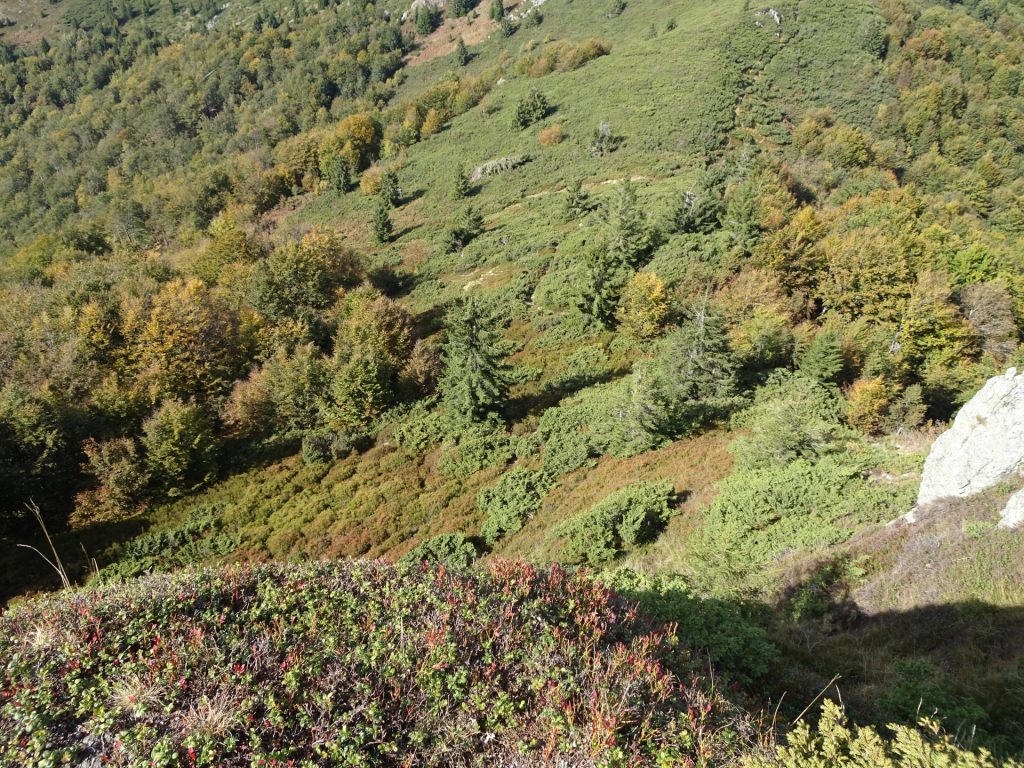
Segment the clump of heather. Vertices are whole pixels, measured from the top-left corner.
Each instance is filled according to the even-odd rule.
[[[730,713],[694,680],[682,680],[671,671],[682,653],[668,634],[638,615],[634,606],[581,574],[504,561],[470,574],[433,567],[397,569],[381,562],[274,565],[185,572],[46,597],[16,607],[0,619],[0,765],[239,766],[452,766],[482,764],[685,765],[725,757],[721,728]]]

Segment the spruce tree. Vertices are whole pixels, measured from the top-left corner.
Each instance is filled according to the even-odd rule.
[[[613,328],[616,320],[616,313],[622,292],[629,279],[630,270],[624,266],[618,258],[610,252],[606,244],[601,243],[591,247],[585,254],[583,267],[584,273],[581,283],[581,289],[576,299],[576,308],[604,328]]]
[[[433,6],[428,3],[420,7],[416,13],[415,22],[417,32],[421,35],[427,35],[434,31],[438,23],[437,12]]]
[[[801,355],[797,366],[800,373],[825,384],[834,384],[845,366],[842,350],[838,333],[832,329],[826,329],[819,332],[808,345]]]
[[[393,229],[393,225],[389,213],[390,207],[385,199],[380,198],[374,211],[373,222],[373,232],[376,242],[382,245],[388,243],[392,237]]]
[[[709,310],[705,304],[697,309],[687,321],[666,337],[657,357],[637,369],[637,397],[642,422],[652,431],[671,437],[685,435],[725,413],[734,402],[737,391],[736,365],[730,346],[727,327],[721,317]]]
[[[470,297],[451,308],[445,317],[446,339],[443,352],[444,368],[439,387],[445,409],[451,417],[461,421],[479,421],[500,410],[506,400],[509,381],[503,352],[504,344],[500,327],[493,317],[487,313],[475,297]]]
[[[568,195],[563,208],[563,220],[568,221],[580,218],[585,215],[589,208],[589,197],[582,187],[582,179],[577,179],[568,187]]]
[[[379,193],[380,198],[386,202],[389,207],[396,207],[401,203],[402,191],[399,185],[397,175],[392,169],[386,169],[382,175]]]
[[[638,202],[635,189],[629,179],[625,179],[617,187],[608,211],[609,251],[625,265],[635,268],[640,267],[653,246],[652,232],[645,213]]]
[[[453,178],[452,195],[453,199],[464,199],[469,195],[470,189],[470,183],[468,178],[464,171],[462,165],[455,167],[455,172]]]
[[[470,55],[463,39],[459,38],[454,54],[456,63],[459,66],[465,66],[470,60]]]
[[[469,0],[450,0],[448,7],[448,13],[450,17],[455,18],[465,16],[469,10]]]
[[[505,17],[505,10],[503,0],[492,0],[490,7],[490,18],[496,22],[501,22]]]

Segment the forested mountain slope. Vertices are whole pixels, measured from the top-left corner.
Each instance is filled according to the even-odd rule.
[[[44,40],[17,23],[0,31],[0,447],[5,598],[52,586],[46,564],[14,543],[45,544],[25,504],[38,503],[74,578],[95,558],[104,583],[194,565],[349,557],[442,561],[452,568],[508,557],[585,566],[659,619],[674,622],[757,707],[799,710],[838,673],[854,714],[863,720],[912,722],[928,711],[1005,756],[1024,749],[1021,656],[1000,639],[1020,630],[1019,533],[993,528],[998,498],[955,512],[961,528],[936,523],[959,559],[937,559],[947,616],[922,615],[918,626],[957,626],[971,637],[928,644],[912,633],[917,575],[899,568],[935,530],[882,528],[911,508],[929,438],[987,378],[1019,362],[1024,302],[1024,11],[1012,2],[945,3],[802,0],[763,6],[737,0],[550,0],[512,5],[292,2],[104,4],[75,0],[53,7]],[[1007,584],[996,600],[984,583]]]

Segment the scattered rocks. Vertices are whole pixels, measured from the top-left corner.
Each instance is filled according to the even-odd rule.
[[[469,178],[470,182],[475,182],[486,176],[494,175],[512,170],[528,162],[530,158],[526,155],[514,155],[491,160],[475,168]]]

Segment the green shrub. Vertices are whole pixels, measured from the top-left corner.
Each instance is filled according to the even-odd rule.
[[[442,564],[449,568],[464,569],[470,567],[477,558],[477,550],[472,541],[462,534],[458,533],[450,533],[435,536],[423,541],[401,559],[402,564],[410,566],[418,566],[424,563],[433,565]]]
[[[649,576],[626,568],[616,571],[601,579],[622,596],[636,601],[645,614],[658,621],[674,624],[677,628],[677,636],[682,643],[701,652],[701,665],[709,656],[716,670],[743,684],[764,680],[780,653],[769,639],[765,629],[748,608],[735,602],[700,597],[681,577],[668,575]]]
[[[415,453],[422,453],[430,446],[442,441],[445,436],[445,420],[440,410],[433,408],[433,398],[424,401],[420,401],[394,423],[392,434],[397,444],[408,451]]]
[[[810,768],[818,766],[832,768],[922,768],[926,767],[961,768],[1019,768],[1022,764],[1014,760],[997,761],[985,750],[973,751],[960,745],[957,740],[942,731],[937,722],[926,718],[919,721],[917,728],[893,724],[887,727],[894,735],[888,740],[871,727],[849,727],[843,708],[831,701],[826,701],[822,706],[820,719],[814,729],[803,720],[787,735],[785,745],[779,747],[775,755],[767,758],[756,757],[751,764],[756,768]]]
[[[477,507],[485,517],[481,535],[488,544],[492,544],[504,536],[518,531],[526,520],[533,516],[540,508],[543,496],[547,490],[548,484],[544,475],[530,470],[515,468],[505,473],[495,486],[482,489],[477,496]]]
[[[322,429],[307,433],[302,439],[301,450],[303,461],[307,464],[321,464],[342,459],[365,447],[369,441],[366,436],[344,430],[336,430]]]
[[[826,457],[814,463],[800,457],[788,463],[738,470],[721,482],[716,496],[705,515],[705,526],[699,550],[702,561],[700,576],[709,587],[726,592],[735,585],[761,583],[769,579],[768,568],[787,553],[798,550],[807,550],[844,541],[860,526],[894,519],[911,507],[916,488],[875,484],[864,477],[864,467],[849,458]]]
[[[934,665],[923,659],[902,659],[894,662],[895,679],[887,685],[878,702],[879,708],[886,716],[911,721],[922,712],[930,713],[936,720],[957,731],[983,726],[988,718],[985,709],[977,703],[957,694],[949,677]]]
[[[101,574],[104,580],[133,578],[153,571],[168,571],[209,562],[213,559],[227,555],[236,549],[239,543],[237,534],[225,530],[224,518],[225,508],[224,504],[203,504],[191,508],[182,520],[172,527],[147,532],[125,544],[113,548],[104,559],[112,559],[111,563],[102,569]]]
[[[553,478],[584,466],[590,459],[606,454],[622,457],[632,456],[660,445],[663,438],[650,431],[642,421],[635,397],[637,393],[632,377],[624,377],[618,381],[590,386],[556,407],[547,409],[539,420],[537,434],[543,443],[543,470]]]
[[[473,422],[459,426],[455,435],[446,439],[442,445],[443,451],[438,467],[440,472],[449,478],[460,478],[467,477],[485,468],[507,464],[516,456],[512,441],[498,420],[492,418],[482,422]]]
[[[655,483],[642,481],[614,492],[588,511],[570,519],[561,529],[567,539],[562,557],[568,562],[588,564],[594,566],[605,564],[626,550],[648,542],[654,538],[671,514],[669,505],[674,496],[673,484],[669,481]]]

